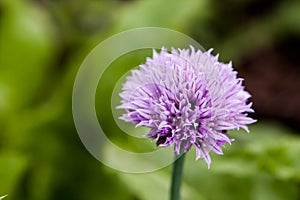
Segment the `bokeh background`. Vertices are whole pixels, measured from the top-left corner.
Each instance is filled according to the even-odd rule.
[[[300,0],[188,0],[184,1],[166,0],[111,0],[0,0],[0,196],[7,194],[6,200],[86,200],[106,199],[115,200],[139,200],[168,199],[171,166],[148,174],[127,174],[110,169],[99,162],[90,155],[81,143],[73,123],[71,102],[73,82],[81,63],[85,57],[97,44],[115,33],[137,27],[154,26],[174,29],[190,36],[202,44],[205,49],[214,48],[214,54],[220,53],[220,60],[224,62],[232,61],[240,76],[245,78],[245,85],[252,95],[258,123],[250,127],[251,133],[232,131],[229,135],[237,139],[232,146],[226,146],[224,156],[213,156],[213,163],[209,171],[203,161],[194,161],[194,151],[188,154],[184,169],[184,179],[182,191],[183,200],[230,200],[234,199],[265,200],[300,200],[300,61]],[[146,56],[151,56],[151,50],[143,50],[124,55],[112,64],[102,77],[96,97],[99,122],[107,132],[110,139],[120,146],[130,150],[142,152],[156,147],[148,140],[137,140],[121,132],[114,121],[110,107],[112,90],[119,79],[127,70],[144,62]],[[125,158],[119,162],[127,162]]]

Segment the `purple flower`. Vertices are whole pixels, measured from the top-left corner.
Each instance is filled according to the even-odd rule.
[[[156,140],[157,146],[167,147],[174,144],[174,150],[177,155],[181,153],[189,151],[192,146],[196,149],[196,159],[204,158],[209,167],[211,162],[209,152],[212,151],[217,154],[223,154],[221,147],[226,143],[230,144],[232,140],[227,136],[227,130],[242,128],[249,132],[247,125],[256,121],[247,116],[247,112],[255,112],[251,109],[252,103],[246,103],[251,95],[243,89],[242,83],[243,79],[237,77],[237,72],[233,70],[231,63],[225,64],[218,61],[218,56],[211,55],[212,49],[206,52],[196,51],[191,46],[191,49],[173,49],[170,54],[164,47],[159,54],[153,50],[153,58],[147,58],[146,63],[140,66],[138,70],[132,70],[132,75],[128,77],[126,82],[123,86],[123,90],[120,94],[122,103],[118,108],[125,109],[126,113],[120,118],[126,121],[141,126],[149,127],[150,131],[146,136]]]

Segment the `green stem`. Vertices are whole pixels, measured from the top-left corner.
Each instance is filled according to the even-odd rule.
[[[177,158],[173,165],[172,179],[171,188],[171,196],[170,200],[180,200],[180,189],[182,178],[183,165],[184,163],[185,154],[183,154],[179,157]]]

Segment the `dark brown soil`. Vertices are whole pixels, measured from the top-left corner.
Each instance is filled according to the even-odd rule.
[[[278,120],[286,123],[300,131],[300,57],[300,37],[290,37],[290,38],[283,40],[272,46],[255,52],[251,55],[245,57],[239,65],[240,67],[240,75],[246,79],[245,84],[247,89],[252,95],[257,117],[260,118],[269,118]]]

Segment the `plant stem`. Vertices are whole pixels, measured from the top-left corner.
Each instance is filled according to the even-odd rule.
[[[172,180],[171,187],[171,196],[170,200],[180,200],[180,189],[182,178],[183,165],[184,163],[185,154],[182,154],[177,158],[173,164]]]

